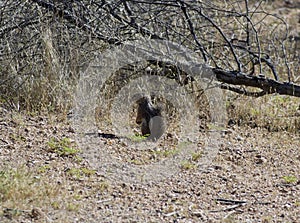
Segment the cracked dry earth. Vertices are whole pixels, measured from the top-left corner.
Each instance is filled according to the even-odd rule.
[[[68,144],[71,148],[76,148],[74,131],[64,116],[31,116],[8,112],[2,109],[0,119],[0,180],[9,179],[15,183],[0,183],[0,222],[296,222],[300,222],[300,133],[276,132],[269,132],[264,129],[233,126],[224,131],[221,138],[221,147],[215,159],[206,168],[199,168],[195,165],[181,169],[171,176],[161,180],[144,182],[124,182],[112,179],[107,175],[93,170],[88,160],[80,158],[80,154],[69,152],[63,153],[58,146],[54,148],[49,142],[69,138]],[[103,150],[117,146],[125,151],[127,145],[117,138],[110,138],[98,137],[99,148]],[[10,175],[11,171],[17,171],[19,175]],[[171,154],[168,159],[177,154]],[[125,162],[120,157],[120,162]]]

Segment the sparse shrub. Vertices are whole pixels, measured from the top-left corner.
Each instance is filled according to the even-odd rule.
[[[185,160],[187,161],[182,161],[181,164],[181,168],[184,170],[188,170],[195,169],[196,168],[196,164],[195,164],[190,161],[189,161]]]
[[[299,179],[295,176],[291,175],[289,176],[284,176],[283,179],[285,183],[290,184],[296,183],[298,180]]]
[[[31,172],[24,167],[19,167],[15,169],[4,169],[0,171],[0,201],[2,205],[12,209],[13,210],[27,210],[29,206],[34,205],[38,205],[49,202],[51,198],[57,196],[60,190],[59,185],[50,183],[42,176],[37,176],[32,172]],[[56,202],[59,203],[59,201]]]
[[[73,156],[79,153],[80,151],[80,150],[71,146],[74,146],[74,143],[68,138],[62,138],[61,140],[57,140],[53,138],[48,142],[49,149],[50,147],[49,151],[57,153],[60,156]]]
[[[254,98],[243,96],[239,96],[233,99],[233,95],[230,95],[228,100],[227,107],[229,122],[237,124],[242,126],[259,127],[265,128],[271,131],[282,131],[299,132],[300,130],[299,120],[300,120],[300,104],[299,98],[277,95],[270,95],[264,96],[260,98]]]

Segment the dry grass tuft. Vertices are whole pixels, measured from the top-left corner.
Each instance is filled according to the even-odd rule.
[[[227,105],[228,112],[229,116],[229,123],[234,124],[244,125],[248,125],[251,127],[262,127],[267,129],[270,131],[281,131],[300,132],[300,102],[299,98],[290,97],[288,96],[272,95],[268,95],[260,98],[252,98],[244,96],[239,96],[235,98],[229,98]]]
[[[0,171],[0,199],[1,203],[0,207],[0,220],[2,216],[11,219],[20,215],[26,214],[30,215],[33,209],[37,207],[41,207],[46,206],[51,207],[52,202],[54,199],[56,204],[61,206],[63,202],[62,198],[63,196],[62,190],[62,186],[51,181],[46,175],[40,174],[36,174],[24,167],[21,167],[12,169],[7,168]]]

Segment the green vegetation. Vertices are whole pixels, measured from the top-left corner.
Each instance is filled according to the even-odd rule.
[[[79,149],[75,148],[72,147],[73,144],[69,138],[62,138],[61,140],[57,140],[52,138],[48,143],[49,148],[50,146],[50,151],[52,151],[56,153],[60,156],[72,156],[77,154],[81,151]]]
[[[67,210],[70,211],[75,211],[75,212],[79,210],[80,206],[77,204],[73,203],[69,203],[67,206]]]
[[[141,135],[137,135],[137,134],[133,136],[129,136],[130,139],[135,142],[141,142],[145,140],[145,138],[146,140],[149,135],[143,135],[145,136]]]
[[[290,184],[298,182],[298,181],[297,177],[296,177],[292,175],[290,176],[284,176],[283,179],[285,183]]]
[[[175,155],[179,153],[179,150],[177,149],[167,149],[165,150],[156,150],[152,152],[154,154],[159,156],[160,157],[170,157]]]
[[[197,161],[202,157],[203,153],[204,152],[194,152],[192,155],[192,161]]]
[[[186,161],[182,161],[181,164],[181,169],[185,170],[189,170],[194,169],[196,168],[196,164],[195,164],[190,161],[184,160]]]
[[[89,177],[95,174],[96,172],[96,171],[91,169],[85,168],[72,168],[67,171],[67,174],[73,177],[79,179],[77,178],[84,177]]]
[[[47,165],[43,165],[45,166],[42,166],[38,168],[38,172],[43,173],[44,173],[50,170],[51,168],[51,166]]]

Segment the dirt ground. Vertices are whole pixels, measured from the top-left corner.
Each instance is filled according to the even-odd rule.
[[[89,160],[82,159],[75,142],[76,136],[73,130],[65,116],[39,116],[14,113],[1,109],[0,126],[0,222],[161,222],[300,222],[300,133],[270,132],[264,129],[233,126],[224,130],[221,136],[221,146],[217,155],[209,165],[204,167],[197,166],[197,162],[178,171],[171,176],[162,179],[144,182],[133,182],[117,180],[92,168]],[[117,138],[96,136],[99,143],[99,150],[108,150],[116,144],[120,150],[129,152],[128,145]],[[172,158],[177,155],[171,154],[165,159]],[[121,164],[128,162],[120,157]],[[133,163],[138,166],[143,164]]]

